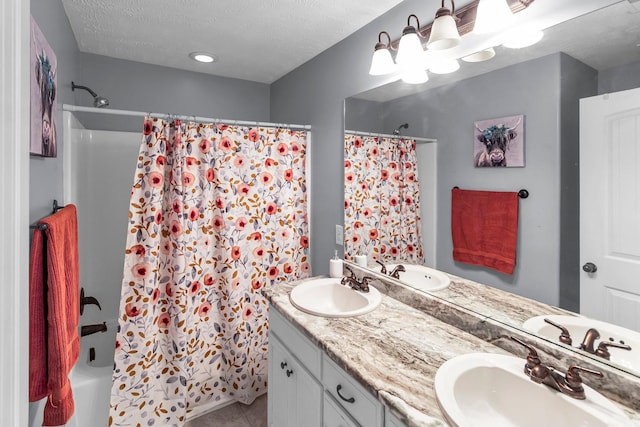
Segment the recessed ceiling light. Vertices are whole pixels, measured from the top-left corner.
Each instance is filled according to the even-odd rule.
[[[213,55],[208,53],[202,52],[193,52],[189,54],[189,57],[196,61],[204,63],[209,63],[214,62],[218,59]]]

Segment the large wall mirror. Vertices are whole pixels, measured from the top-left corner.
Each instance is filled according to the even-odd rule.
[[[423,241],[426,266],[575,313],[580,313],[640,332],[639,288],[619,290],[620,299],[608,302],[583,289],[595,275],[582,270],[589,262],[580,246],[586,232],[579,227],[586,219],[580,207],[588,191],[581,183],[581,147],[580,99],[592,97],[606,98],[605,94],[640,88],[640,3],[624,0],[548,28],[542,41],[534,46],[517,50],[497,46],[495,59],[480,63],[462,63],[458,74],[430,75],[430,81],[418,86],[397,81],[345,99],[345,131],[392,135],[396,130],[406,136],[435,139],[435,143],[418,144]],[[484,268],[456,262],[452,258],[451,217],[452,187],[479,190],[502,191],[528,190],[529,197],[519,201],[517,260],[513,274],[507,275]],[[517,115],[524,115],[524,168],[474,168],[474,122]],[[593,356],[595,360],[640,376],[640,356],[635,356],[638,364],[607,361]],[[624,182],[632,192],[626,195],[633,203],[640,202],[639,182]],[[640,260],[640,247],[628,237],[628,260]],[[589,307],[610,304],[609,311],[602,316],[584,311]],[[498,320],[522,329],[522,319],[506,316]],[[636,218],[629,231],[630,236],[640,235],[640,224]],[[442,298],[456,293],[451,288],[448,292],[435,291],[432,295]],[[583,339],[580,335],[574,337],[574,348]],[[633,352],[640,355],[640,341]]]

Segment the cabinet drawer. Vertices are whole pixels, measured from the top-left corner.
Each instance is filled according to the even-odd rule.
[[[314,344],[299,331],[279,312],[271,305],[269,313],[269,328],[270,334],[275,334],[281,342],[282,342],[292,355],[302,362],[309,372],[316,378],[321,378],[322,353],[319,347]]]
[[[323,384],[325,389],[335,400],[358,424],[368,427],[383,427],[383,407],[380,402],[331,360],[328,356],[323,355]]]
[[[323,422],[323,427],[359,427],[344,411],[335,401],[331,395],[325,392],[324,399]]]

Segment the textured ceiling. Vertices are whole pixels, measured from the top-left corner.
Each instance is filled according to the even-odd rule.
[[[271,83],[346,37],[398,4],[402,0],[62,0],[80,51],[117,58],[217,75],[267,83]],[[211,64],[199,64],[186,56],[193,51],[206,51],[218,57],[218,61]]]

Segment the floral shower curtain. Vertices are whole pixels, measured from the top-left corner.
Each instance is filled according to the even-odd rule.
[[[215,124],[168,122],[155,118],[145,118],[144,133],[131,195],[124,273],[116,347],[109,426],[180,426],[195,407],[230,397],[244,403],[250,403],[267,389],[267,302],[260,292],[262,288],[310,275],[305,167],[306,133],[276,128],[253,128]]]
[[[425,264],[422,244],[418,176],[416,154],[416,141],[411,139],[352,135],[346,134],[345,139],[345,243],[344,247],[345,259],[353,260],[356,255],[367,254],[370,262],[379,260],[385,263],[407,262],[414,264]]]

